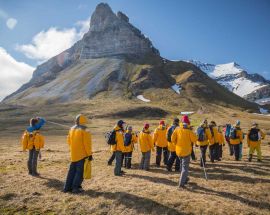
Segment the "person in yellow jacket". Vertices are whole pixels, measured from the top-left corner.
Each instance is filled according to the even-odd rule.
[[[262,161],[261,144],[261,139],[262,141],[265,137],[265,134],[259,127],[257,123],[253,123],[252,127],[251,128],[248,132],[247,137],[247,142],[249,149],[249,154],[248,161],[251,162],[252,160],[253,154],[256,149],[257,155],[257,161],[260,162]]]
[[[137,143],[137,138],[138,140],[137,134],[133,132],[132,126],[128,126],[128,128],[124,136],[124,149],[123,153],[124,167],[128,169],[132,168],[131,167],[132,154],[134,149],[134,144]]]
[[[21,142],[22,144],[23,151],[29,150],[29,155],[27,163],[28,171],[29,175],[35,176],[39,176],[39,174],[37,171],[37,164],[38,158],[40,151],[44,146],[45,142],[44,137],[40,132],[41,127],[45,124],[45,120],[42,118],[38,117],[30,119],[30,125],[25,131],[22,136]]]
[[[140,132],[139,137],[139,142],[142,155],[141,159],[140,168],[141,169],[148,171],[150,168],[151,150],[154,151],[154,147],[153,140],[151,133],[149,129],[150,125],[146,123],[144,126],[143,130]]]
[[[230,139],[230,143],[233,147],[235,158],[236,161],[238,161],[240,160],[241,152],[241,148],[240,144],[242,144],[243,138],[243,133],[240,127],[240,122],[238,119],[234,126],[231,128],[229,137]]]
[[[167,164],[167,169],[170,173],[172,171],[172,167],[175,161],[175,170],[176,172],[180,171],[180,161],[177,155],[176,156],[175,148],[176,146],[172,143],[171,138],[172,135],[174,131],[178,126],[179,128],[179,119],[177,118],[175,118],[173,122],[173,125],[168,128],[167,131],[166,135],[168,143],[169,158]]]
[[[168,145],[166,136],[167,130],[165,123],[165,121],[161,120],[163,121],[160,121],[158,128],[155,129],[153,136],[154,145],[156,146],[156,165],[159,166],[160,166],[162,154],[163,151],[163,162],[166,166],[167,165],[168,159]]]
[[[189,124],[190,124],[189,120],[187,116],[184,116],[181,121],[182,121],[181,126],[177,128],[173,131],[172,138],[171,137],[172,143],[176,145],[176,153],[180,160],[181,172],[179,183],[179,187],[184,188],[185,184],[187,184],[189,179],[188,180],[189,165],[190,161],[190,157],[192,150],[192,143],[196,142],[197,141],[197,137],[195,133],[190,129]]]
[[[225,146],[225,139],[223,133],[223,126],[218,126],[218,144],[219,142],[218,149],[218,160],[220,161],[222,157],[223,151],[223,146]]]
[[[125,148],[124,143],[125,123],[123,120],[119,120],[116,125],[115,124],[114,130],[116,133],[115,139],[116,143],[116,144],[111,146],[113,151],[115,152],[115,157],[116,163],[115,161],[114,175],[117,176],[122,176],[125,172],[121,170],[123,157],[123,152],[124,154]]]
[[[197,139],[196,145],[200,147],[200,165],[201,167],[205,166],[206,162],[206,152],[208,147],[209,141],[211,138],[211,134],[210,130],[208,126],[208,121],[205,119],[200,125],[197,129],[197,135],[198,141]]]
[[[75,124],[69,131],[67,138],[67,142],[69,146],[71,163],[70,164],[69,169],[64,187],[64,192],[79,193],[83,191],[81,185],[83,181],[84,163],[85,159],[92,160],[92,138],[90,133],[87,129],[86,124],[88,123],[88,119],[84,115],[80,114],[76,116]]]
[[[218,150],[219,146],[218,139],[218,130],[216,126],[216,123],[213,121],[211,121],[209,125],[209,126],[211,137],[208,141],[209,143],[209,151],[210,159],[213,164],[214,160],[218,160]]]

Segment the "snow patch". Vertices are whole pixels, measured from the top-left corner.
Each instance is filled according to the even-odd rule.
[[[185,112],[180,112],[181,115],[190,115],[194,113],[195,112],[189,111],[190,112],[187,111]]]
[[[270,97],[266,98],[264,98],[256,100],[254,101],[257,103],[261,105],[268,104],[270,103]]]
[[[179,84],[174,84],[174,85],[170,87],[178,94],[180,94],[180,92],[182,89],[181,85]]]
[[[144,102],[150,102],[150,100],[143,97],[145,96],[142,95],[138,95],[137,98],[138,99]]]
[[[261,114],[267,114],[268,112],[268,110],[260,107],[260,109],[259,109]]]

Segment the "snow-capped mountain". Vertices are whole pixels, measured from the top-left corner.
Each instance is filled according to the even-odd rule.
[[[270,81],[266,80],[265,78],[258,74],[251,74],[242,68],[237,63],[233,62],[225,64],[221,64],[217,65],[207,63],[203,63],[199,61],[190,60],[188,62],[192,63],[198,67],[204,72],[208,74],[211,78],[215,79],[218,83],[222,85],[234,93],[250,101],[255,102],[259,104],[270,104]]]

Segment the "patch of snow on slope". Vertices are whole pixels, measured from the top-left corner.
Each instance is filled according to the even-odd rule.
[[[187,111],[185,112],[180,112],[181,115],[189,115],[194,113],[195,112],[189,111],[190,112]]]
[[[174,84],[174,85],[170,87],[178,94],[180,94],[180,92],[182,89],[181,85],[179,84]]]
[[[253,82],[252,81],[242,77],[229,81],[218,81],[218,83],[224,86],[231,91],[236,94],[242,97],[251,93],[260,88],[265,86],[266,85],[261,85],[261,83]]]
[[[263,105],[269,103],[270,103],[270,97],[266,98],[264,98],[255,100],[256,103]]]
[[[263,108],[260,108],[260,113],[263,114],[267,114],[268,112],[268,110]]]
[[[150,100],[143,97],[145,96],[142,95],[138,95],[137,98],[138,99],[145,102],[150,102]]]

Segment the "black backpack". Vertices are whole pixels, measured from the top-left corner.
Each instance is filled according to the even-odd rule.
[[[130,133],[125,133],[124,138],[124,146],[129,146],[131,144],[132,140],[132,134]]]
[[[171,142],[171,137],[174,131],[177,126],[176,125],[172,125],[169,129],[167,133],[166,138],[168,142]]]
[[[259,129],[253,128],[250,130],[249,136],[249,140],[254,141],[258,141],[259,139]]]
[[[106,139],[107,144],[110,145],[115,145],[116,143],[116,131],[114,130],[112,131],[107,133],[105,137]]]

